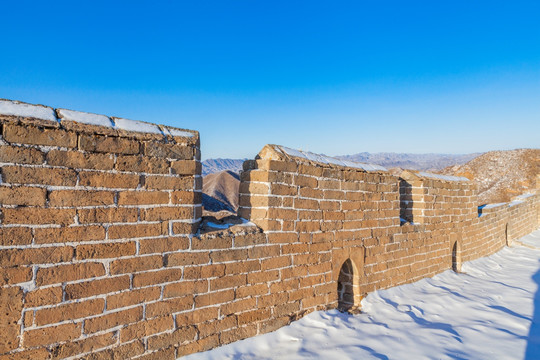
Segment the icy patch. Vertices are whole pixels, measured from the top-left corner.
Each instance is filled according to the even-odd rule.
[[[418,175],[422,177],[434,179],[449,181],[470,181],[469,179],[465,177],[453,176],[437,174],[435,174],[427,172],[418,172]]]
[[[213,228],[220,229],[228,229],[233,224],[219,224],[211,222],[207,222],[206,224],[211,227]]]
[[[124,119],[122,118],[114,118],[115,128],[127,131],[141,132],[148,133],[163,134],[159,127],[157,125],[140,121]]]
[[[292,149],[284,146],[276,146],[277,150],[278,150],[287,155],[300,158],[307,159],[307,160],[324,164],[335,165],[354,168],[358,168],[367,171],[387,171],[387,169],[381,166],[373,164],[368,164],[344,160],[342,160],[324,155],[313,153],[311,152]]]
[[[108,116],[95,114],[64,109],[58,109],[58,113],[61,119],[66,120],[73,121],[81,123],[90,125],[94,125],[106,127],[113,127],[113,123]]]
[[[520,246],[504,249],[494,255],[463,264],[463,273],[448,271],[417,282],[371,293],[362,301],[362,314],[352,316],[335,311],[315,312],[274,332],[240,341],[202,353],[188,355],[186,359],[389,359],[540,359],[540,251]],[[520,239],[540,247],[540,230]]]
[[[38,119],[53,121],[57,121],[55,113],[52,108],[42,106],[23,103],[7,100],[0,100],[0,114],[24,117],[28,117]]]

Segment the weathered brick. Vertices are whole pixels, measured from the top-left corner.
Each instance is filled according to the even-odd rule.
[[[0,249],[0,267],[7,267],[23,265],[50,264],[71,261],[73,258],[73,247],[64,246],[66,247],[45,247],[21,249]]]
[[[93,333],[104,330],[116,327],[117,326],[130,324],[142,320],[143,311],[142,306],[107,314],[102,316],[85,320],[85,333]]]
[[[0,145],[0,162],[4,163],[27,164],[43,164],[45,158],[44,153],[36,149],[27,147],[6,145]]]
[[[0,186],[0,204],[7,205],[35,206],[44,206],[46,202],[46,190],[43,188],[32,187],[16,186]]]
[[[193,160],[180,160],[178,161],[173,161],[171,164],[171,168],[173,173],[179,175],[200,175],[201,171],[201,163],[197,161]]]
[[[0,286],[7,285],[11,285],[29,281],[32,280],[32,267],[15,267],[13,268],[5,268],[0,271]]]
[[[177,160],[190,160],[194,158],[193,148],[183,145],[165,143],[153,142],[145,142],[144,147],[144,155],[151,156],[161,158],[167,158]]]
[[[82,134],[80,137],[80,150],[103,153],[132,154],[138,154],[140,145],[138,141],[131,140],[125,138]]]
[[[79,175],[79,183],[81,186],[85,186],[101,188],[136,188],[139,184],[140,178],[138,174],[116,173],[98,172],[86,171],[82,171]]]
[[[177,355],[179,357],[188,355],[193,353],[206,351],[219,346],[219,338],[218,333],[198,340],[194,342],[183,345],[178,348]]]
[[[138,272],[153,269],[159,268],[163,266],[163,257],[159,255],[152,256],[148,256],[114,260],[110,263],[109,268],[110,273],[114,275],[119,274]]]
[[[85,360],[117,360],[130,359],[136,356],[143,354],[145,351],[145,347],[141,340],[137,341],[134,341],[101,351],[96,351],[89,354],[85,357]]]
[[[23,301],[23,290],[19,287],[9,287],[7,288],[0,288],[0,329],[2,329],[2,336],[0,336],[0,353],[2,353],[15,349],[19,346],[19,341],[20,325],[17,323],[21,316]]]
[[[138,219],[138,209],[134,208],[95,208],[91,209],[79,209],[77,210],[79,222],[84,224],[91,223],[113,223],[118,222],[122,223],[127,222],[136,222]]]
[[[133,276],[133,287],[139,287],[169,282],[176,281],[180,280],[182,276],[182,269],[164,269],[162,270],[147,272],[140,273]]]
[[[224,276],[225,272],[225,264],[211,264],[209,265],[189,266],[184,268],[184,279],[189,280],[194,279],[207,278],[220,277]]]
[[[189,238],[184,236],[175,236],[177,237],[156,238],[141,240],[139,242],[139,253],[142,254],[162,253],[180,250],[185,250],[189,248]]]
[[[193,176],[168,176],[150,175],[146,175],[145,178],[145,186],[147,189],[166,190],[191,190],[195,188],[195,180]]]
[[[18,352],[5,355],[0,355],[0,360],[47,360],[51,359],[51,354],[47,348],[39,348],[37,349],[25,350]]]
[[[146,317],[150,318],[172,314],[178,312],[187,310],[193,307],[193,295],[188,295],[188,296],[173,298],[152,303],[148,304],[146,308]]]
[[[38,269],[36,276],[36,284],[39,286],[52,284],[97,277],[105,275],[105,269],[102,263],[84,262],[86,263],[81,263],[65,265],[60,265]]]
[[[250,325],[231,329],[220,334],[220,344],[222,345],[254,336],[257,334],[257,328],[256,324],[252,324],[254,325]]]
[[[18,184],[54,185],[55,186],[75,186],[77,179],[77,175],[75,171],[70,169],[36,167],[15,166],[10,165],[2,167],[2,178],[5,183]]]
[[[167,234],[167,229],[163,228],[162,224],[138,224],[134,225],[114,225],[109,228],[109,238],[112,239],[130,238],[147,237],[163,235]]]
[[[151,158],[143,156],[135,156],[121,155],[117,157],[117,164],[116,166],[117,170],[124,171],[141,173],[162,174],[169,174],[169,163],[167,160],[158,158]]]
[[[167,266],[178,266],[200,264],[204,264],[210,262],[210,257],[208,252],[180,252],[178,253],[173,253],[168,255],[166,259]]]
[[[169,204],[169,193],[160,191],[125,191],[123,192],[119,192],[118,197],[118,205],[139,205],[162,204]]]
[[[118,294],[111,295],[107,297],[107,310],[115,309],[119,308],[151,301],[159,299],[161,292],[161,287],[151,287],[147,288],[133,290],[129,290]]]
[[[171,194],[171,202],[174,204],[188,204],[192,205],[201,204],[202,202],[202,192],[186,191],[172,191]]]
[[[59,306],[37,310],[35,314],[35,321],[37,326],[58,323],[67,320],[73,320],[99,314],[104,311],[105,303],[103,299],[93,299],[88,301],[65,304]]]
[[[62,344],[54,348],[51,355],[55,358],[67,358],[78,354],[96,351],[96,350],[107,347],[116,343],[117,341],[117,337],[115,332],[111,332],[103,334],[84,338],[80,340]]]
[[[217,305],[233,300],[235,296],[234,289],[225,290],[204,294],[200,294],[195,296],[195,307],[197,308],[209,306],[213,305]]]
[[[26,347],[30,347],[53,344],[78,338],[81,334],[81,323],[74,324],[68,323],[69,324],[58,325],[58,326],[42,328],[34,330],[28,330],[23,333],[23,345]]]
[[[110,277],[98,280],[93,280],[72,284],[65,285],[65,296],[68,300],[88,297],[100,294],[105,294],[128,289],[130,286],[130,281],[129,276]]]
[[[194,217],[193,208],[191,207],[157,207],[155,208],[141,209],[141,213],[140,215],[142,221],[155,221],[172,220],[191,219]]]
[[[218,278],[210,281],[210,287],[211,291],[219,290],[227,288],[232,288],[241,286],[246,285],[247,281],[247,276],[244,274],[237,275],[231,275]]]
[[[68,207],[97,206],[113,205],[115,196],[114,192],[104,191],[69,190],[57,190],[55,191],[50,191],[49,196],[49,206],[54,207]]]
[[[3,136],[6,141],[17,143],[39,145],[56,146],[70,148],[75,148],[77,145],[77,133],[67,131],[60,129],[43,128],[31,126],[24,126],[5,124],[3,131]]]
[[[221,334],[225,330],[233,328],[237,326],[237,321],[235,316],[226,316],[226,317],[210,322],[201,324],[197,326],[199,333],[199,337],[204,337],[215,334]]]
[[[209,287],[207,280],[198,280],[194,281],[184,281],[176,283],[169,284],[164,287],[163,296],[165,298],[179,297],[188,295],[193,294],[198,294],[207,292]]]
[[[212,308],[205,307],[207,308],[193,310],[188,312],[180,313],[176,315],[176,327],[183,327],[191,325],[195,325],[212,320],[217,320],[219,313],[219,307],[210,307]]]
[[[24,307],[35,307],[47,305],[53,305],[62,302],[63,298],[63,293],[62,286],[57,286],[55,287],[39,288],[35,290],[27,292],[25,296],[25,300]]]
[[[39,244],[48,243],[54,243],[75,242],[86,241],[101,240],[105,239],[105,227],[94,225],[96,226],[77,226],[54,228],[39,228],[35,229],[35,243]]]
[[[171,315],[160,317],[149,320],[144,321],[133,324],[121,329],[120,334],[120,342],[126,342],[135,339],[140,339],[154,334],[161,333],[165,331],[170,330],[174,328],[174,321]]]
[[[85,259],[110,258],[114,258],[124,256],[134,255],[136,251],[136,244],[133,242],[128,242],[126,243],[106,243],[102,244],[80,245],[76,247],[76,257],[78,260]]]
[[[16,208],[6,208],[2,210],[3,219],[2,220],[3,224],[45,224],[68,225],[74,223],[75,209],[57,209],[41,208],[20,207]]]
[[[26,245],[32,243],[32,229],[24,227],[14,227],[4,228],[0,227],[0,246]]]
[[[77,169],[111,170],[114,166],[114,156],[110,154],[100,154],[88,153],[77,151],[73,151],[57,150],[53,149],[48,152],[46,159],[48,164],[54,166],[62,166]]]
[[[152,350],[166,348],[170,346],[175,346],[187,341],[194,340],[197,334],[196,328],[192,326],[184,328],[178,329],[171,333],[167,333],[153,336],[148,339],[148,348]],[[175,357],[173,353],[173,360]],[[163,358],[161,355],[159,358]]]

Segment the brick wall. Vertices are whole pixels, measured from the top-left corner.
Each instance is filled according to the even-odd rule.
[[[348,162],[268,144],[255,159],[246,162],[241,177],[239,214],[252,223],[241,223],[226,230],[196,231],[202,212],[198,133],[119,119],[0,101],[1,125],[0,163],[2,179],[0,191],[2,217],[0,227],[0,327],[5,335],[0,342],[0,359],[45,358],[104,358],[171,359],[274,330],[314,310],[334,308],[356,312],[362,298],[368,292],[419,280],[452,268],[458,270],[462,263],[494,252],[538,227],[539,195],[524,196],[509,204],[483,207],[479,217],[475,185],[464,179],[410,171],[397,178],[378,166]]]

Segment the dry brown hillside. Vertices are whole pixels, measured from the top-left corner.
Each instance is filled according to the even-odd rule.
[[[203,206],[205,210],[215,212],[222,210],[236,211],[238,207],[238,196],[240,179],[237,173],[230,171],[222,171],[217,173],[209,174],[203,177]]]
[[[499,151],[493,151],[483,154],[463,165],[459,165],[448,167],[440,172],[444,174],[451,175],[464,176],[477,182],[479,189],[479,204],[492,203],[507,202],[514,196],[536,188],[537,174],[540,174],[540,149],[517,149],[519,150]]]

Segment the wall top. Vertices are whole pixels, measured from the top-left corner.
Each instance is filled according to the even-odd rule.
[[[190,142],[198,140],[200,134],[196,131],[176,128],[173,127],[114,117],[65,109],[54,109],[48,106],[31,104],[5,99],[0,99],[0,116],[3,118],[14,118],[17,120],[30,120],[38,125],[50,127],[61,127],[72,128],[76,127],[80,130],[97,131],[104,134],[131,137],[151,136],[159,138],[162,137],[171,137],[177,140],[186,140]]]
[[[387,169],[379,165],[362,163],[339,159],[320,154],[312,153],[313,152],[292,149],[284,146],[278,145],[268,144],[260,151],[257,157],[261,159],[274,160],[289,160],[313,164],[323,166],[336,167],[334,166],[352,168],[372,172],[387,172]]]
[[[401,173],[400,177],[405,180],[423,180],[427,179],[434,180],[439,180],[457,182],[470,182],[469,178],[458,176],[453,176],[438,174],[431,173],[422,171],[412,170],[405,170]]]

